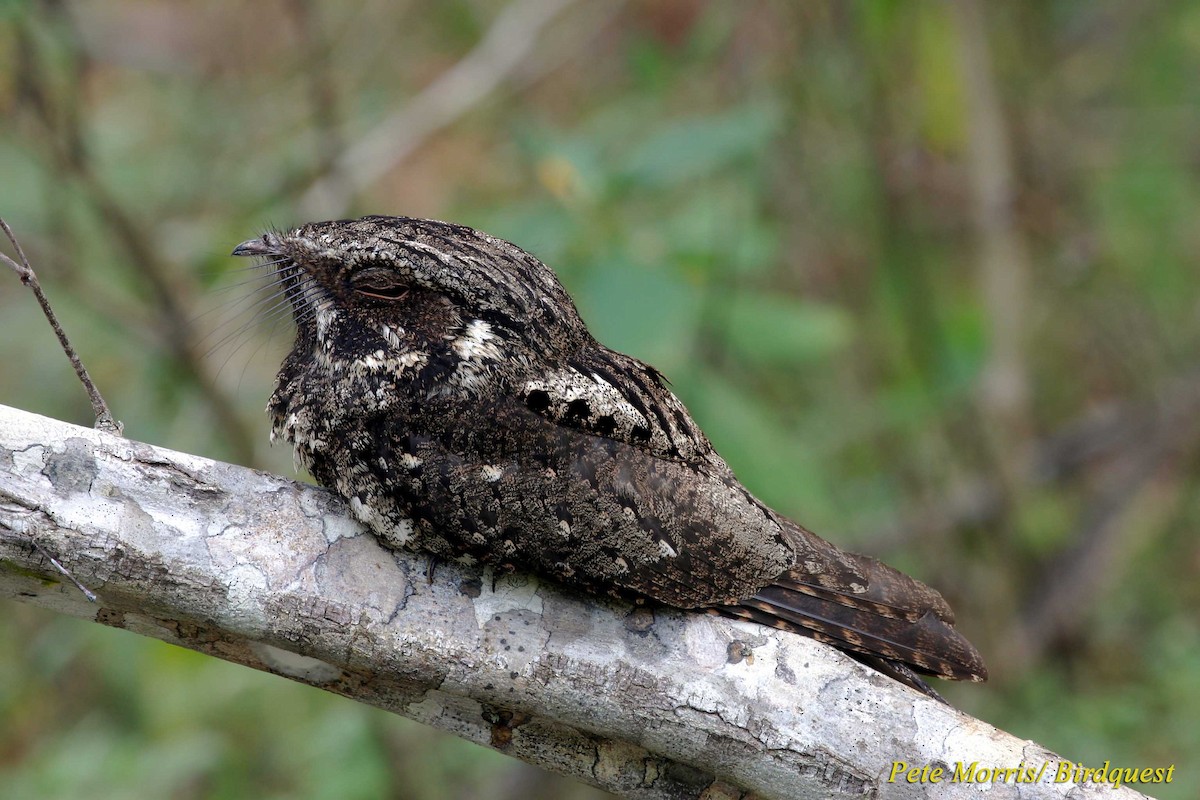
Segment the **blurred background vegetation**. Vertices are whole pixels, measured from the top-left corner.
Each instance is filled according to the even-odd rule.
[[[264,404],[290,333],[243,315],[255,295],[229,249],[267,226],[375,212],[460,220],[517,242],[556,268],[600,340],[660,366],[745,483],[767,502],[841,544],[879,556],[942,590],[993,670],[989,685],[943,688],[966,711],[1087,765],[1177,766],[1174,784],[1150,790],[1164,799],[1200,794],[1200,496],[1196,479],[1200,444],[1200,4],[1193,2],[705,2],[701,0],[447,0],[443,2],[0,0],[0,203],[130,437],[290,475],[290,453],[268,447]],[[345,798],[596,797],[597,792],[350,701],[124,633],[0,603],[0,788],[3,797]],[[90,425],[88,405],[32,299],[10,275],[0,295],[0,402]]]

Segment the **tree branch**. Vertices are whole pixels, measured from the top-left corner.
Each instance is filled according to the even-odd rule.
[[[966,163],[972,199],[975,232],[980,248],[978,267],[982,302],[987,317],[989,350],[981,383],[981,407],[993,429],[987,431],[1009,490],[1021,490],[1018,479],[1033,430],[1025,339],[1029,326],[1026,310],[1031,307],[1029,286],[1032,269],[1026,243],[1013,215],[1017,192],[1013,153],[991,58],[984,7],[978,0],[963,0],[948,5],[957,30],[969,134]]]
[[[331,162],[330,169],[304,192],[297,204],[304,218],[319,219],[346,209],[352,196],[367,187],[417,148],[433,133],[448,125],[501,85],[512,74],[534,47],[543,28],[576,0],[516,0],[502,10],[490,29],[474,49],[417,95],[378,124]]]
[[[0,406],[0,595],[122,628],[317,686],[392,711],[627,797],[662,798],[975,797],[980,786],[949,781],[954,765],[1048,768],[1041,784],[995,783],[993,798],[1142,797],[1131,790],[1053,781],[1059,757],[904,687],[809,639],[744,622],[664,609],[642,609],[584,598],[524,576],[501,577],[444,564],[427,580],[425,557],[386,550],[347,517],[340,501],[326,491],[256,471],[170,451]],[[887,782],[896,761],[948,768],[942,783]],[[56,557],[100,597],[94,606],[55,570],[43,553]]]

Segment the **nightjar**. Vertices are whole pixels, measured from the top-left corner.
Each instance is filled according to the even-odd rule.
[[[728,615],[806,635],[841,649],[909,685],[933,695],[917,674],[982,681],[987,672],[976,650],[954,629],[952,612],[939,593],[874,559],[845,552],[768,508],[742,486],[654,367],[597,343],[551,269],[518,246],[465,226],[405,217],[370,216],[361,219],[311,223],[241,243],[232,254],[264,257],[279,292],[290,302],[298,335],[280,370],[269,407],[274,433],[292,443],[296,458],[320,483],[345,497],[353,514],[389,546],[424,550],[439,558],[531,571],[589,591]]]

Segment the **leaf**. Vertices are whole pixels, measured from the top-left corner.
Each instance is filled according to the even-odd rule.
[[[804,363],[827,357],[839,351],[848,344],[853,333],[852,321],[844,311],[831,305],[759,293],[742,293],[735,297],[724,311],[724,334],[727,345],[745,358],[762,363]]]
[[[682,280],[671,270],[640,267],[631,263],[606,263],[602,267],[591,270],[577,298],[581,312],[596,338],[613,349],[631,354],[656,366],[669,376],[687,362],[699,322],[701,300],[699,288]]]
[[[771,106],[749,105],[721,114],[678,121],[646,140],[630,154],[621,172],[626,180],[647,187],[666,187],[697,179],[759,152],[765,147],[780,127],[780,114]]]

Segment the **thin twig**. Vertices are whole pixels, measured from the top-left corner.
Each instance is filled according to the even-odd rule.
[[[31,540],[35,549],[44,557],[62,574],[70,580],[89,601],[93,603],[97,602],[97,596],[87,588],[68,570],[56,559],[52,556],[35,540]]]
[[[312,0],[291,0],[288,6],[303,43],[302,50],[308,54],[302,61],[303,75],[306,81],[312,113],[312,130],[316,145],[317,165],[319,172],[327,172],[333,169],[338,153],[344,150],[343,138],[338,127],[338,92],[330,66],[330,54],[332,50],[328,35],[318,18],[319,11]]]
[[[1089,498],[1072,544],[1061,552],[1043,569],[1025,611],[1006,638],[1012,658],[1026,663],[1038,657],[1050,643],[1077,630],[1082,620],[1098,605],[1106,588],[1117,582],[1131,561],[1128,555],[1134,546],[1146,547],[1143,527],[1130,523],[1130,509],[1157,487],[1171,483],[1163,475],[1163,465],[1195,453],[1200,446],[1196,386],[1184,384],[1171,396],[1163,397],[1158,406],[1158,418],[1142,440],[1131,445],[1109,469],[1095,493]],[[1158,495],[1153,506],[1163,509],[1171,504]]]
[[[981,409],[988,424],[986,432],[1010,491],[1021,489],[1018,478],[1021,462],[1026,459],[1033,427],[1025,336],[1028,330],[1029,289],[1031,268],[1027,246],[1013,216],[1017,192],[1013,153],[990,52],[984,6],[977,0],[965,0],[949,5],[958,31],[961,72],[964,83],[969,132],[966,165],[972,199],[973,222],[979,249],[978,262],[979,286],[988,325],[989,351],[980,386]]]
[[[1164,381],[1153,394],[1158,399],[1143,404],[1123,403],[1088,412],[1032,445],[1021,468],[1020,479],[1025,486],[1035,488],[1081,480],[1097,467],[1112,460],[1129,458],[1150,439],[1182,430],[1177,422],[1200,414],[1200,370],[1190,370]],[[967,476],[938,492],[936,500],[929,508],[912,509],[892,524],[862,534],[859,540],[869,542],[872,550],[885,554],[910,548],[920,535],[943,535],[956,529],[994,524],[1005,510],[1003,483],[982,473]],[[1175,410],[1164,416],[1163,408]]]
[[[35,106],[37,119],[45,129],[45,140],[49,153],[65,184],[79,189],[95,214],[106,223],[114,241],[123,248],[136,271],[136,277],[147,285],[154,297],[153,309],[170,349],[205,399],[225,436],[225,440],[240,461],[249,464],[257,463],[256,438],[232,400],[210,373],[195,340],[195,332],[189,322],[187,296],[172,277],[171,271],[154,246],[147,230],[101,177],[88,153],[83,123],[78,114],[68,111],[63,121],[58,119],[49,99],[52,93],[43,85],[50,81],[46,66],[36,62],[37,47],[28,31],[18,28],[19,38],[30,40],[26,46],[30,53],[21,78],[42,101]],[[76,67],[67,88],[75,92],[88,64],[87,49],[81,45],[75,49]],[[68,12],[57,21],[65,35],[73,41],[79,40],[76,24]]]
[[[353,196],[396,165],[435,132],[449,125],[508,79],[533,49],[543,28],[576,0],[517,0],[503,10],[478,45],[459,62],[436,79],[419,94],[377,125],[336,159],[327,174],[315,181],[301,197],[298,206],[305,217],[317,218],[343,212]]]
[[[95,428],[122,436],[122,424],[114,418],[109,408],[89,374],[81,359],[67,337],[38,281],[36,274],[8,223],[0,217],[0,227],[12,244],[19,259],[19,263],[0,252],[0,259],[14,270],[23,284],[32,290],[47,319],[88,394],[95,416]]]

